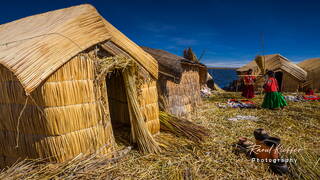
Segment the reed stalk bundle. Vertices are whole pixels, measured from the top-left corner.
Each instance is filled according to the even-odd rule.
[[[127,96],[129,104],[129,108],[131,124],[131,129],[132,137],[133,141],[137,143],[140,150],[144,152],[151,153],[159,153],[160,149],[158,145],[148,130],[146,125],[142,114],[140,110],[140,106],[139,106],[137,93],[136,86],[134,78],[135,78],[134,74],[133,69],[129,68],[124,71],[123,75],[126,87],[127,92]]]
[[[180,119],[172,115],[162,111],[160,111],[160,124],[161,130],[168,131],[180,137],[186,137],[193,141],[200,142],[200,141],[204,141],[205,138],[209,136],[209,130],[204,127],[191,122],[185,119]]]
[[[261,74],[265,74],[266,73],[265,70],[265,57],[263,56],[259,56],[261,55],[257,56],[256,57],[254,60],[259,68],[261,73]]]
[[[192,48],[188,48],[186,49],[185,49],[183,53],[184,57],[185,58],[194,62],[199,62],[198,58],[197,57],[193,51]]]

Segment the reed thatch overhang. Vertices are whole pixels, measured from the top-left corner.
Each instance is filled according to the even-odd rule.
[[[200,79],[206,79],[207,73],[207,67],[203,64],[195,62],[192,61],[168,52],[163,50],[146,47],[141,48],[152,56],[158,61],[159,67],[159,74],[161,74],[164,76],[166,76],[171,79],[176,83],[179,83],[181,79],[182,73],[184,72],[183,65],[192,66],[196,66],[200,69],[198,70],[206,73],[200,73]],[[204,77],[201,76],[206,76]]]
[[[306,71],[283,56],[279,54],[273,54],[271,55],[265,55],[265,68],[269,70],[277,71],[280,70],[284,71],[288,73],[300,81],[305,81],[307,77],[307,73]],[[239,73],[244,72],[250,69],[252,69],[254,74],[259,74],[260,72],[260,70],[258,66],[254,60],[249,63],[241,67],[236,70]]]
[[[11,70],[21,83],[25,90],[26,94],[30,94],[34,90],[47,78],[58,69],[79,53],[96,44],[107,41],[111,41],[130,55],[154,77],[157,78],[158,74],[158,66],[157,61],[104,19],[92,5],[85,4],[32,16],[20,19],[0,26],[0,64]]]
[[[320,89],[320,58],[313,58],[302,61],[297,65],[309,73],[308,74],[307,79],[307,83],[306,81],[303,85],[305,88]]]
[[[307,59],[299,63],[298,66],[302,68],[307,71],[311,72],[314,71],[320,71],[320,58],[310,58],[312,59]]]

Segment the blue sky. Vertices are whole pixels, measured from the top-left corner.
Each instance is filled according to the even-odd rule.
[[[0,11],[0,24],[6,23],[23,17],[48,11],[85,3],[89,3],[95,6],[104,17],[137,44],[166,50],[180,56],[184,48],[192,47],[199,56],[204,51],[206,51],[201,61],[209,66],[232,67],[238,67],[246,63],[262,52],[261,33],[264,38],[264,54],[270,54],[279,53],[295,62],[314,57],[320,57],[320,1],[314,0],[226,0],[193,0],[170,0],[142,0],[138,1],[120,0],[115,1],[101,0],[90,1],[80,0],[61,0],[47,1],[33,0],[23,1],[12,0],[1,2]]]

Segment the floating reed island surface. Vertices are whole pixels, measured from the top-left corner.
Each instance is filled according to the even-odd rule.
[[[145,179],[263,179],[320,179],[320,102],[288,102],[289,106],[282,111],[259,109],[217,108],[218,103],[226,102],[228,98],[240,98],[240,94],[236,93],[220,93],[212,96],[203,102],[205,103],[192,115],[192,121],[198,125],[203,126],[209,130],[209,136],[204,142],[193,141],[183,137],[178,137],[170,133],[161,132],[155,139],[159,143],[162,150],[160,154],[141,154],[135,148],[127,147],[125,143],[118,142],[118,151],[113,153],[115,158],[109,158],[93,154],[88,156],[80,155],[69,162],[59,163],[38,163],[42,160],[30,161],[24,161],[1,171],[0,175],[0,179],[47,179],[51,178],[64,179],[87,179],[91,178],[120,179],[124,178]],[[283,152],[281,157],[297,159],[296,163],[289,163],[290,173],[282,176],[276,175],[269,171],[269,165],[262,163],[253,162],[244,155],[237,155],[233,152],[232,144],[237,141],[239,136],[244,136],[254,142],[253,131],[257,128],[264,128],[269,134],[280,138],[283,148],[299,149],[302,151],[285,154]],[[247,120],[231,121],[227,119],[238,115],[247,115],[256,116],[258,120]],[[261,104],[263,96],[259,94],[254,100],[257,104]]]

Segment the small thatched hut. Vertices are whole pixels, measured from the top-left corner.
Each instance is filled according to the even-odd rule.
[[[180,117],[188,117],[192,111],[196,108],[197,105],[201,104],[201,100],[200,91],[201,86],[205,85],[207,80],[207,69],[205,65],[185,59],[185,58],[175,55],[163,50],[155,49],[146,47],[142,47],[145,51],[152,55],[158,62],[159,66],[159,76],[157,85],[158,87],[160,108]]]
[[[154,142],[151,134],[159,133],[158,102],[156,83],[158,75],[158,66],[156,61],[148,54],[100,16],[94,7],[86,4],[74,7],[58,10],[21,19],[0,26],[0,158],[0,162],[2,166],[10,164],[18,159],[31,158],[45,158],[51,161],[61,162],[72,158],[81,153],[88,153],[98,151],[102,153],[107,153],[113,150],[115,146],[113,131],[122,124],[131,125],[132,141],[140,143],[141,131],[135,133],[134,128],[138,126],[149,140]]]
[[[305,70],[308,74],[307,78],[307,82],[305,84],[306,87],[304,88],[312,88],[318,90],[316,91],[320,91],[320,58],[311,58],[313,59],[309,59],[302,61],[304,62],[299,63],[298,66]]]
[[[307,72],[295,64],[291,62],[286,58],[283,56],[279,54],[274,54],[270,55],[266,55],[264,56],[265,62],[265,67],[266,69],[275,71],[275,75],[277,80],[278,80],[279,86],[281,91],[297,91],[302,84],[306,81],[307,73]],[[237,69],[237,73],[240,75],[244,75],[245,74],[247,70],[252,69],[254,75],[259,75],[261,72],[258,66],[254,60],[240,68]],[[258,85],[263,85],[260,83],[263,83],[263,79],[261,78],[262,81],[258,81]]]

